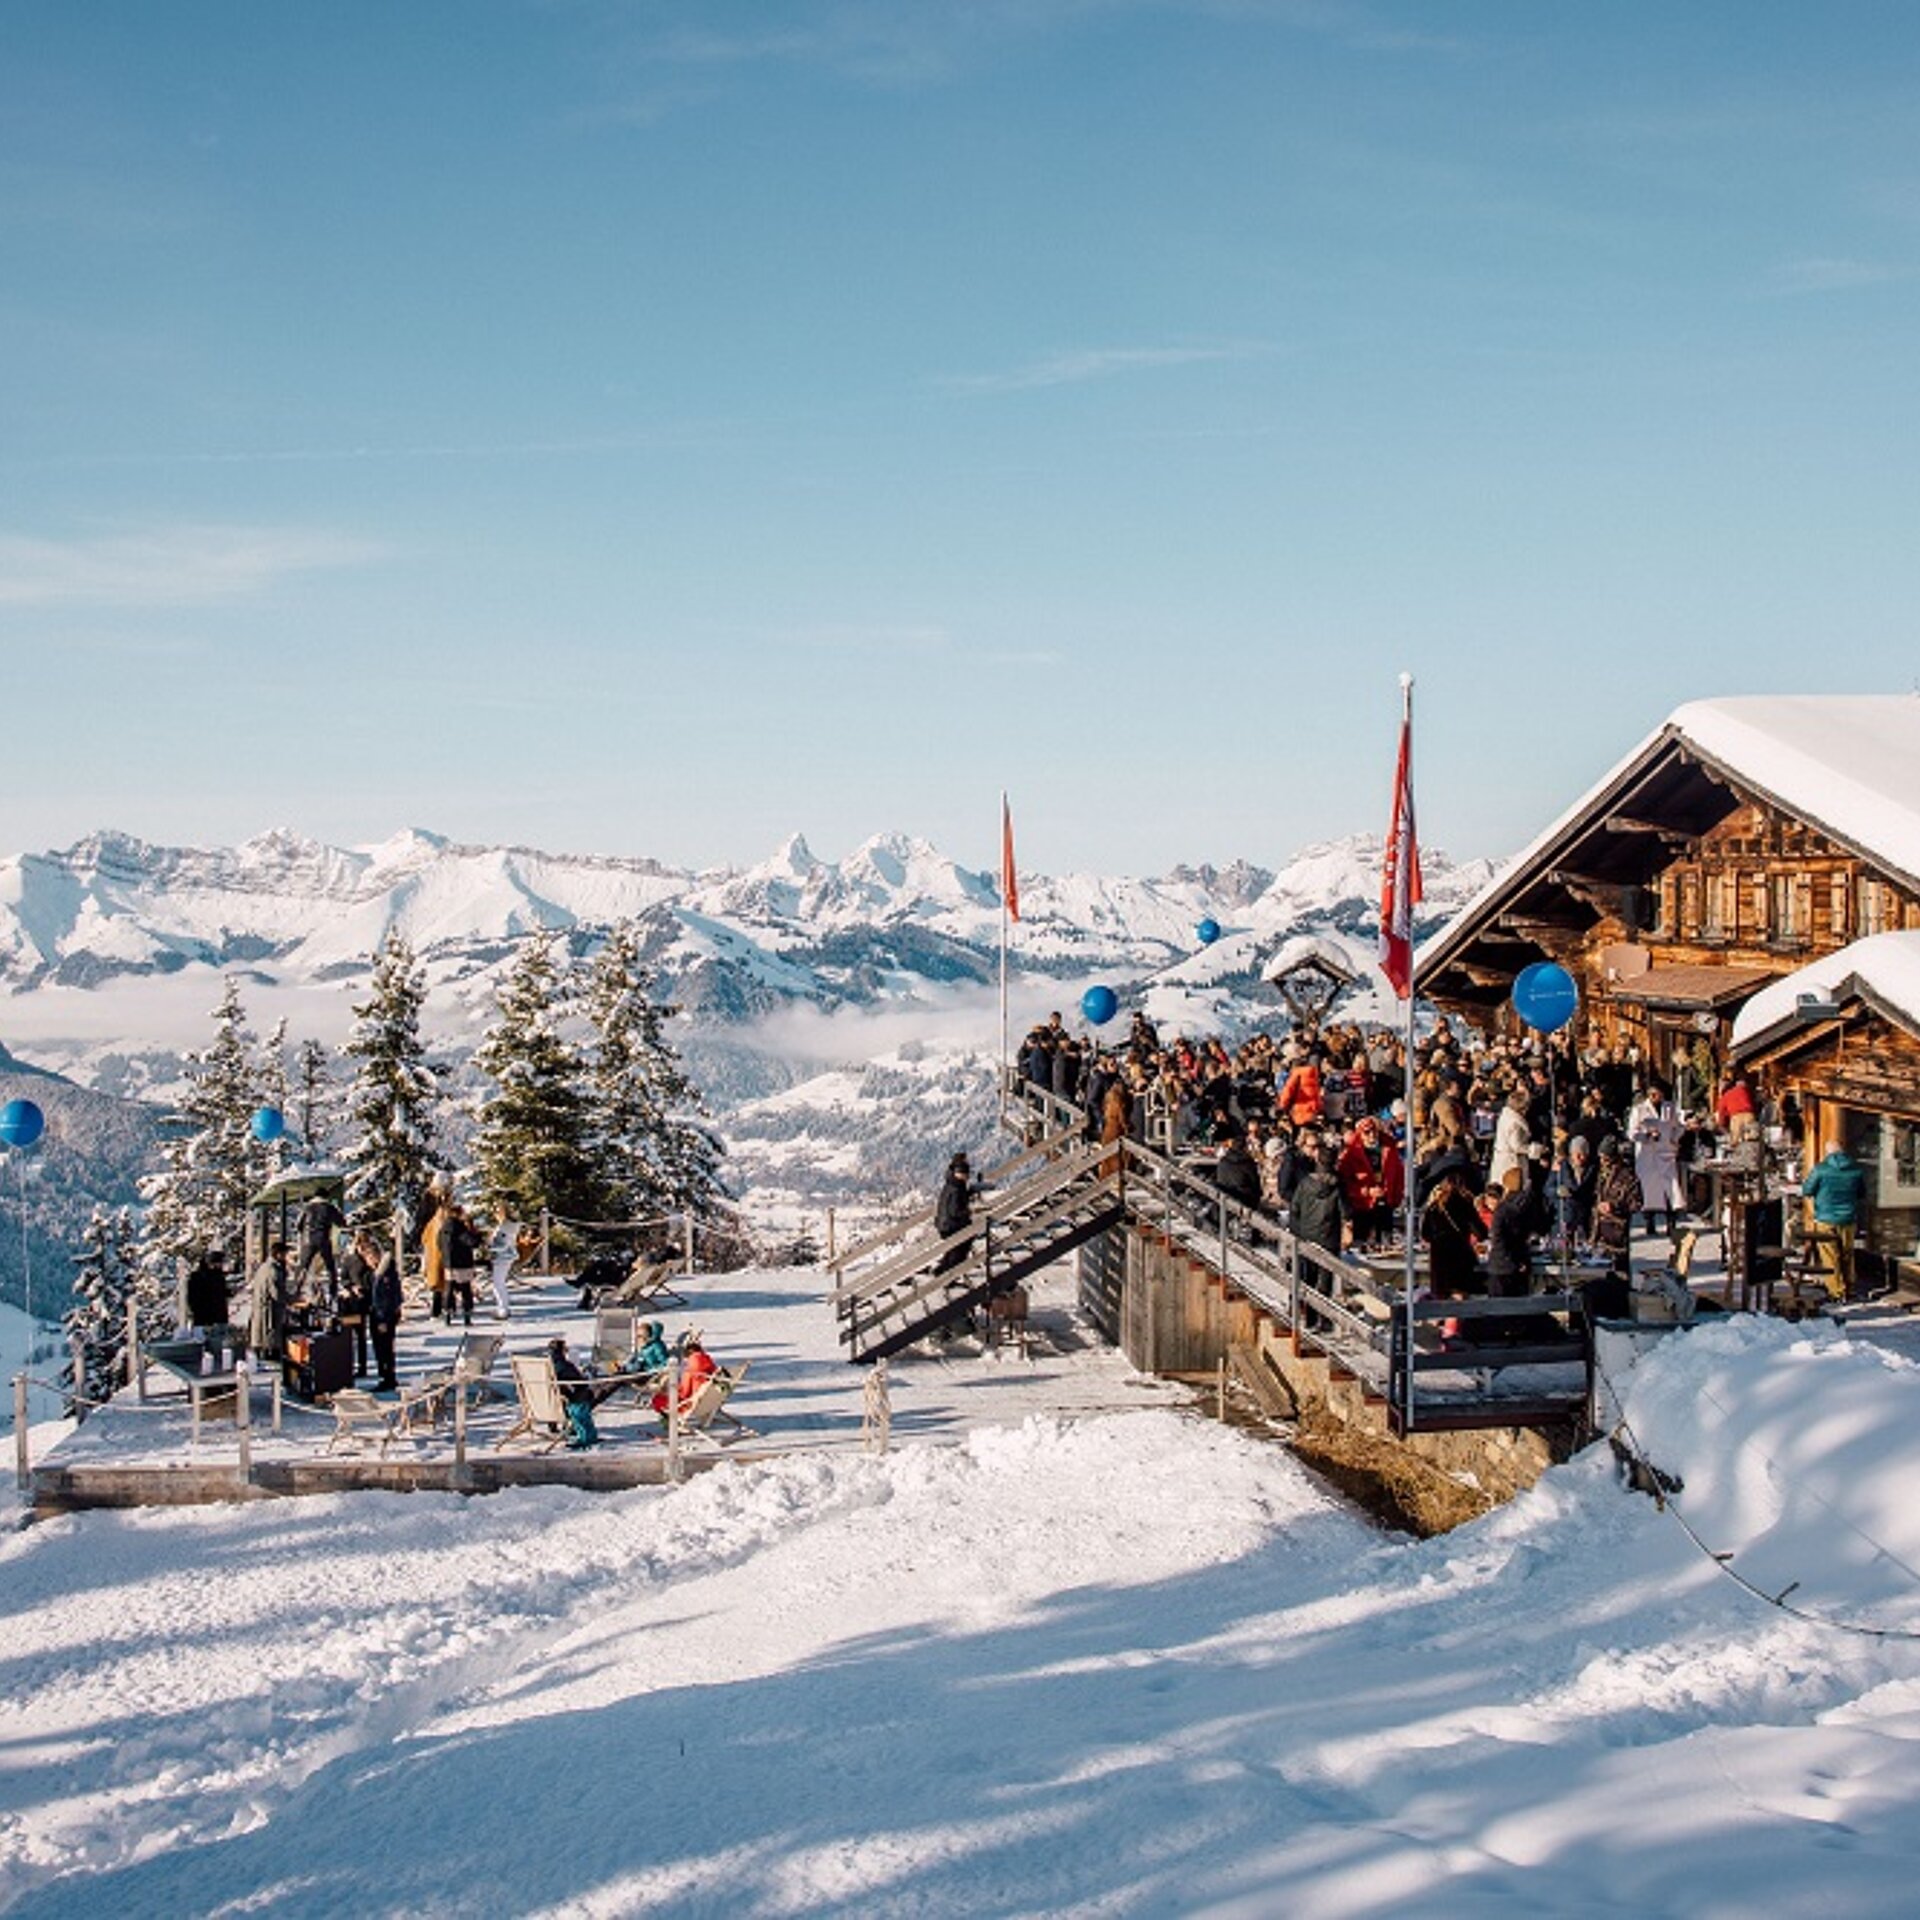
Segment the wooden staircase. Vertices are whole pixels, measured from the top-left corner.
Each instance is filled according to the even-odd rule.
[[[832,1298],[840,1324],[840,1340],[855,1363],[870,1363],[892,1355],[942,1328],[966,1324],[994,1292],[1011,1288],[1123,1219],[1121,1156],[1111,1147],[1057,1137],[1036,1144],[985,1175],[987,1190],[968,1229],[946,1238],[925,1237],[932,1209],[923,1210],[841,1256],[832,1264],[840,1282]]]

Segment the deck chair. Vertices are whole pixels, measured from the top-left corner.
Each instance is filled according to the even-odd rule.
[[[444,1415],[457,1382],[455,1372],[449,1371],[429,1376],[402,1390],[397,1404],[393,1410],[394,1432],[397,1437],[411,1437],[423,1427],[429,1430],[436,1428]]]
[[[357,1449],[369,1439],[377,1438],[380,1455],[384,1455],[395,1434],[394,1415],[365,1389],[346,1388],[334,1391],[329,1404],[337,1425],[324,1450],[330,1454],[337,1446],[352,1445]]]
[[[467,1332],[455,1356],[450,1384],[456,1384],[470,1395],[468,1405],[476,1405],[487,1399],[501,1397],[492,1378],[498,1358],[505,1344],[505,1335],[497,1332],[478,1334]]]
[[[751,1362],[743,1362],[738,1368],[722,1368],[703,1382],[693,1397],[680,1409],[679,1422],[682,1438],[702,1432],[712,1432],[716,1425],[723,1425],[731,1431],[714,1436],[722,1440],[737,1437],[758,1437],[757,1432],[728,1411],[727,1403],[747,1375]]]
[[[688,1305],[686,1298],[669,1284],[675,1268],[672,1260],[636,1260],[627,1277],[612,1296],[612,1303],[635,1310],[667,1304],[683,1307]]]
[[[592,1348],[592,1360],[595,1368],[605,1371],[619,1371],[625,1364],[635,1347],[636,1312],[631,1306],[602,1306],[596,1312]]]
[[[518,1401],[518,1418],[497,1444],[496,1451],[523,1435],[530,1436],[541,1452],[550,1452],[566,1442],[568,1427],[565,1401],[550,1358],[544,1355],[510,1355],[510,1364]]]

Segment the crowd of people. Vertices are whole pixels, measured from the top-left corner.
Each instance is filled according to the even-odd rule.
[[[1221,1191],[1252,1210],[1284,1220],[1297,1239],[1333,1252],[1384,1250],[1404,1234],[1409,1182],[1437,1292],[1524,1293],[1538,1245],[1596,1250],[1625,1278],[1634,1228],[1674,1234],[1688,1208],[1687,1173],[1691,1161],[1751,1137],[1761,1122],[1755,1092],[1741,1073],[1719,1074],[1705,1042],[1679,1056],[1674,1081],[1655,1071],[1635,1047],[1576,1046],[1569,1035],[1486,1036],[1440,1017],[1416,1047],[1410,1081],[1404,1036],[1385,1029],[1338,1024],[1281,1035],[1257,1034],[1232,1049],[1217,1039],[1161,1039],[1149,1018],[1136,1013],[1124,1044],[1107,1045],[1069,1031],[1058,1013],[1023,1039],[1016,1069],[1025,1086],[1082,1113],[1088,1137],[1205,1156]],[[1774,1117],[1797,1137],[1792,1110]]]

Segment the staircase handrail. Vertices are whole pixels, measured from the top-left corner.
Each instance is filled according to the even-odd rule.
[[[966,1244],[992,1224],[1003,1224],[1077,1179],[1112,1151],[1095,1143],[1048,1160],[1040,1172],[1020,1185],[1005,1188],[984,1197],[982,1206],[967,1226],[937,1241],[917,1241],[850,1281],[846,1281],[828,1297],[844,1318],[851,1302],[859,1301],[923,1267],[950,1250]]]
[[[920,1284],[887,1301],[880,1310],[863,1320],[856,1311],[868,1296],[852,1298],[842,1339],[849,1343],[856,1343],[861,1333],[896,1313],[920,1304],[929,1294],[969,1281],[992,1261],[1017,1257],[1024,1241],[1069,1219],[1086,1204],[1095,1189],[1077,1188],[1040,1213],[1019,1218],[1015,1237],[994,1242],[982,1231],[978,1248],[968,1259],[943,1272],[929,1270]]]
[[[876,1233],[838,1253],[823,1264],[836,1274],[885,1247],[900,1241],[932,1220],[939,1206],[937,1200],[898,1218]],[[980,1177],[982,1185],[1000,1187],[1012,1171],[1039,1156],[1057,1153],[1064,1141],[1064,1135],[1052,1134],[1024,1146],[1009,1158],[986,1170]]]

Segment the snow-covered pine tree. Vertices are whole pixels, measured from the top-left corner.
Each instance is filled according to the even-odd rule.
[[[261,1047],[258,1074],[259,1104],[271,1107],[281,1114],[287,1128],[292,1131],[295,1123],[291,1108],[292,1084],[289,1072],[287,1020],[283,1016]],[[283,1173],[296,1154],[305,1152],[304,1139],[296,1140],[289,1131],[260,1146],[266,1184]]]
[[[123,1208],[113,1215],[96,1207],[83,1232],[73,1291],[74,1303],[63,1317],[69,1356],[61,1378],[72,1413],[75,1393],[95,1402],[107,1399],[126,1380],[126,1339],[129,1302],[137,1306],[136,1338],[144,1341],[164,1336],[173,1328],[173,1292],[170,1285],[163,1298],[152,1276],[140,1270],[139,1241],[131,1211]],[[80,1341],[81,1378],[75,1381],[71,1346],[76,1335]]]
[[[298,1047],[293,1063],[289,1124],[296,1129],[307,1159],[316,1162],[324,1161],[333,1143],[337,1097],[330,1054],[321,1042],[309,1038]]]
[[[419,1023],[427,992],[425,970],[400,934],[390,933],[376,954],[368,999],[353,1008],[356,1024],[344,1051],[357,1064],[347,1096],[346,1141],[341,1157],[349,1172],[347,1211],[414,1214],[432,1179],[445,1166],[436,1148],[436,1110],[441,1096],[438,1071],[429,1062]]]
[[[475,1065],[492,1085],[481,1097],[472,1149],[485,1198],[530,1221],[544,1207],[566,1220],[586,1221],[603,1217],[611,1201],[601,1180],[587,1062],[563,1029],[572,996],[557,962],[553,932],[542,928],[527,937],[496,998],[497,1018],[475,1055]]]
[[[664,1030],[677,1008],[656,1000],[657,976],[643,958],[640,936],[631,922],[614,927],[597,956],[588,980],[586,1011],[595,1036],[591,1060],[595,1142],[603,1182],[620,1217],[637,1218],[685,1209],[706,1220],[723,1207],[727,1197],[718,1172],[723,1146],[701,1121],[706,1109]]]
[[[62,1317],[70,1356],[61,1376],[69,1418],[86,1410],[76,1405],[76,1396],[94,1401],[108,1399],[117,1383],[114,1364],[124,1353],[126,1277],[120,1272],[111,1221],[105,1210],[95,1207],[83,1232],[72,1289],[72,1303]]]
[[[262,1097],[256,1053],[235,980],[229,979],[214,1018],[218,1032],[211,1047],[186,1059],[184,1095],[168,1120],[159,1172],[140,1183],[148,1208],[141,1232],[140,1268],[158,1298],[173,1300],[180,1260],[193,1260],[214,1244],[236,1252],[242,1246],[247,1202],[269,1175],[268,1156],[252,1132],[252,1116]]]

